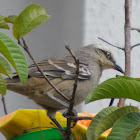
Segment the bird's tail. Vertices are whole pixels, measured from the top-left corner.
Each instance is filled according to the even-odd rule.
[[[26,95],[24,96],[29,96],[27,91],[29,90],[25,87],[27,86],[25,86],[21,83],[20,78],[16,77],[11,78],[13,79],[9,78],[7,78],[5,79],[7,87],[7,89],[15,92],[19,94]]]
[[[20,82],[20,80],[18,76],[14,76],[13,78],[5,78],[6,85],[18,83]]]

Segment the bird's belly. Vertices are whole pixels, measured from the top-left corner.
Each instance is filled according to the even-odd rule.
[[[36,78],[31,78],[29,79],[28,79],[26,84],[24,85],[23,85],[20,83],[10,84],[6,87],[10,90],[14,91],[23,95],[27,96],[32,99],[38,104],[42,106],[47,109],[48,107],[60,110],[68,107],[69,103],[61,96],[47,83],[45,79],[41,78],[40,79],[40,80]],[[98,82],[94,76],[94,80],[90,79],[91,80],[82,80],[78,81],[77,92],[76,90],[75,100],[75,104],[73,105],[77,105],[84,101],[92,89],[97,86]],[[60,78],[59,78],[52,80],[52,82],[57,88],[58,89],[69,98],[73,97],[72,96],[73,90],[74,80],[64,80]],[[52,97],[55,97],[61,100],[59,101],[57,100]],[[67,105],[66,107],[62,102],[66,103]]]
[[[65,107],[61,101],[66,102],[64,103],[69,104],[66,100],[57,93],[56,92],[54,89],[52,89],[48,91],[43,91],[42,93],[36,92],[33,97],[33,100],[37,101],[35,102],[46,108],[48,107],[50,108],[54,108],[59,110],[67,108],[66,105]],[[86,81],[86,85],[84,81],[79,81],[78,83],[77,90],[75,96],[75,101],[74,105],[77,105],[83,102],[86,98],[92,89],[93,86],[89,85],[93,83],[87,82]],[[58,85],[59,87],[57,88],[61,89],[61,92],[66,95],[69,99],[70,98],[72,97],[73,89],[73,80],[69,80],[67,84],[69,86],[65,86],[62,84],[63,85]],[[59,101],[55,100],[53,97],[55,97],[59,99],[61,100]]]

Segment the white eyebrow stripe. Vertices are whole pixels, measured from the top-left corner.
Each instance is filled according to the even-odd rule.
[[[105,46],[101,45],[97,45],[99,49],[100,47],[100,49],[105,51],[112,52]]]

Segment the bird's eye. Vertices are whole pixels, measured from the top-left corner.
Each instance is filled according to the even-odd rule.
[[[109,60],[111,56],[110,52],[106,52],[108,53],[106,55]]]

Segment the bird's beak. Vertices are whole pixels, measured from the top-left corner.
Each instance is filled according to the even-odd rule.
[[[115,69],[124,74],[124,72],[120,66],[116,64],[114,64]]]

